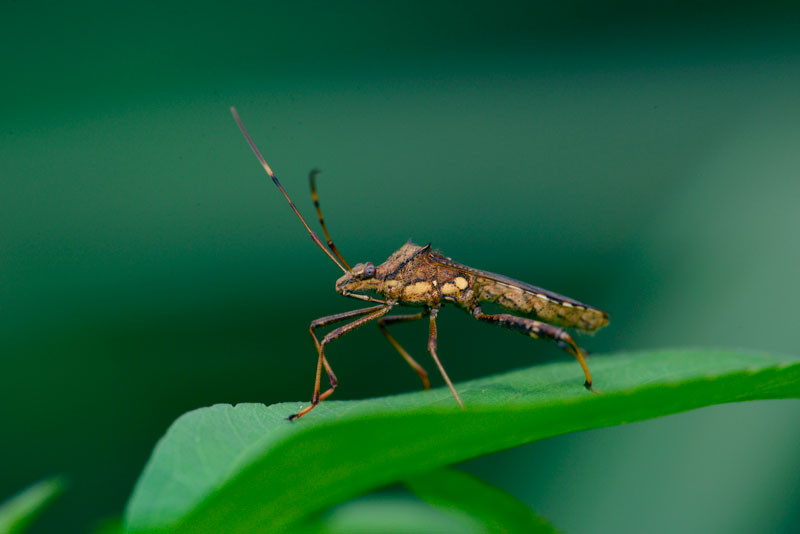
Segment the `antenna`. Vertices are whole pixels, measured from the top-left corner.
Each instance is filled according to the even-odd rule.
[[[316,177],[321,171],[318,169],[313,169],[309,175],[310,186],[312,199],[315,206],[318,217],[320,223],[327,241],[327,244],[330,249],[343,264],[351,271],[352,271],[349,265],[337,249],[331,239],[325,224],[324,221],[319,203],[316,187]]]
[[[286,199],[290,207],[294,212],[308,232],[311,238],[342,271],[346,273],[351,272],[349,269],[345,269],[334,256],[323,244],[319,237],[313,232],[292,201],[263,157],[251,138],[244,126],[235,108],[231,107],[230,109],[234,119],[257,158],[267,173]]]

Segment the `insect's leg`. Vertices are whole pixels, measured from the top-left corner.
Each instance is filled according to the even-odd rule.
[[[315,332],[316,328],[322,327],[351,318],[368,314],[384,307],[383,305],[336,314],[320,318],[313,321],[310,326],[309,331],[314,342],[318,355],[320,351],[320,343]],[[331,394],[338,384],[338,381],[333,371],[326,358],[322,358],[322,363],[326,370],[331,388],[322,395],[323,399]]]
[[[430,389],[430,383],[426,372],[408,353],[395,339],[388,331],[386,327],[391,324],[407,322],[418,320],[426,316],[430,313],[427,309],[417,314],[400,315],[387,317],[383,317],[378,320],[378,326],[388,340],[404,359],[418,374],[422,382],[424,389]]]
[[[319,394],[320,389],[321,371],[325,358],[324,354],[325,346],[330,342],[340,337],[346,333],[370,321],[378,318],[384,315],[390,311],[393,306],[390,305],[362,310],[356,310],[368,314],[352,322],[337,328],[325,335],[321,342],[319,342],[319,355],[316,374],[314,391],[310,405],[299,412],[288,417],[291,420],[301,417],[313,409],[322,400],[328,397],[333,392],[334,388],[333,386],[322,395]],[[348,317],[340,317],[337,319],[331,319],[331,323]],[[360,314],[353,312],[347,312],[352,317]]]
[[[438,314],[439,308],[434,308],[430,310],[430,328],[428,345],[428,349],[446,383],[459,406],[463,409],[464,406],[462,401],[440,361],[437,355],[437,330],[435,320]]]
[[[584,357],[584,353],[564,329],[542,322],[527,318],[506,314],[484,314],[479,307],[473,311],[473,315],[476,319],[505,327],[531,337],[548,339],[556,342],[558,346],[576,358],[583,370],[585,377],[585,387],[592,391],[592,378]]]

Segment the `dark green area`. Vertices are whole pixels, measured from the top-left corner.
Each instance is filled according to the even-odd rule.
[[[332,292],[337,270],[312,244],[254,160],[227,111],[234,104],[302,212],[314,219],[305,176],[319,166],[321,200],[332,235],[348,261],[381,261],[410,237],[441,249],[455,260],[555,290],[610,311],[611,326],[580,343],[594,353],[666,346],[725,346],[796,355],[800,209],[800,150],[800,12],[782,3],[676,3],[654,10],[629,2],[380,4],[328,3],[71,3],[3,2],[0,13],[0,244],[0,502],[36,480],[64,472],[72,486],[32,528],[32,532],[88,531],[99,520],[119,514],[155,442],[182,412],[219,403],[304,401],[310,397],[316,357],[306,327],[313,318],[358,307]],[[464,467],[505,489],[568,532],[772,531],[795,532],[800,524],[799,402],[785,401],[724,406],[625,427],[563,436],[471,462]],[[565,357],[557,348],[475,322],[461,312],[445,309],[440,315],[439,354],[455,382]],[[417,390],[419,381],[374,328],[363,329],[331,346],[329,355],[342,383],[335,399],[356,399]],[[397,337],[431,372],[424,325],[398,326]]]

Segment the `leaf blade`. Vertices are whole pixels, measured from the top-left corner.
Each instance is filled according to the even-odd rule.
[[[465,514],[456,511],[445,512],[413,497],[389,497],[369,496],[344,503],[327,512],[318,518],[292,525],[291,530],[299,534],[372,534],[378,532],[384,534],[449,534],[455,532],[462,534],[488,534],[487,530],[477,521]]]
[[[490,534],[552,534],[557,531],[546,521],[534,513],[528,506],[505,491],[489,484],[468,473],[452,468],[441,468],[402,481],[411,492],[429,503],[449,511],[459,511],[479,520]]]
[[[0,534],[14,534],[23,532],[54,499],[63,492],[65,485],[63,479],[55,477],[37,482],[0,504]]]
[[[641,420],[719,403],[771,398],[800,397],[800,361],[787,357],[696,349],[620,354],[593,359],[592,368],[603,395],[592,394],[582,389],[575,364],[553,363],[486,378],[458,385],[468,409],[459,411],[445,389],[358,401],[325,402],[306,418],[291,424],[283,419],[301,404],[215,406],[190,412],[177,420],[159,444],[135,488],[126,513],[128,531],[155,530],[210,532],[222,528],[229,532],[278,529],[365,491],[445,465],[563,433]]]

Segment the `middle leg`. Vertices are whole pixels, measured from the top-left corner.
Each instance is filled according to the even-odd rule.
[[[416,314],[399,315],[379,318],[378,325],[383,334],[404,359],[418,374],[422,382],[424,389],[430,389],[430,384],[427,373],[394,338],[388,331],[387,326],[392,324],[415,321],[423,318],[429,314],[430,310],[426,309]]]
[[[439,308],[434,308],[430,310],[430,328],[428,345],[428,349],[436,364],[441,374],[459,406],[463,409],[464,405],[454,386],[451,381],[439,359],[437,353],[437,329],[435,320],[438,314]]]

